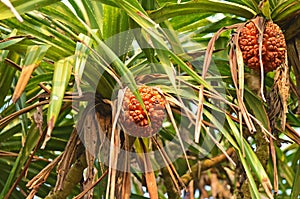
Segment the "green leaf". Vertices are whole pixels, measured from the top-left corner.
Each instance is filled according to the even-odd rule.
[[[0,49],[4,49],[12,45],[14,45],[18,43],[24,39],[26,38],[22,36],[12,36],[14,37],[7,38],[1,41],[0,42]]]
[[[269,0],[265,0],[265,2],[264,0],[260,8],[261,10],[261,11],[266,18],[270,20],[271,18],[271,13]]]
[[[76,17],[74,13],[62,2],[58,2],[58,3],[39,9],[40,12],[48,16],[52,19],[54,19],[57,21],[61,22],[67,26],[73,31],[79,33],[79,32],[84,33],[86,33],[87,32],[80,22]]]
[[[252,93],[252,92],[247,89],[245,89],[244,96],[245,101],[250,109],[252,110],[253,114],[262,124],[266,129],[269,129],[270,127],[269,121],[266,110],[265,109],[264,105],[260,98],[259,98]]]
[[[69,0],[68,2],[71,4],[77,16],[87,24],[88,24],[90,28],[97,30],[102,31],[101,28],[103,23],[101,19],[103,14],[102,5],[99,1],[83,1]]]
[[[34,35],[35,39],[25,40],[26,42],[33,41],[32,45],[40,45],[42,42],[50,45],[49,54],[48,52],[46,56],[56,61],[64,57],[72,55],[74,52],[75,44],[77,44],[73,41],[71,36],[78,36],[71,31],[65,33],[65,29],[69,31],[69,28],[59,22],[54,20],[50,17],[43,14],[37,11],[31,12],[23,16],[24,22],[20,23],[14,18],[4,20],[0,21],[8,27],[15,27],[19,33],[23,34]]]
[[[170,3],[166,4],[162,7],[157,10],[150,12],[150,17],[155,21],[158,23],[173,17],[182,15],[201,13],[205,12],[224,13],[228,13],[236,15],[247,18],[251,18],[256,15],[256,12],[249,8],[245,6],[239,4],[226,1],[210,0],[211,1],[205,0],[196,0],[198,1],[193,1],[186,3],[176,4],[178,3]]]
[[[86,28],[96,41],[98,45],[97,48],[100,51],[94,51],[93,57],[94,55],[93,61],[98,63],[102,68],[107,73],[112,76],[110,77],[112,78],[120,84],[118,85],[124,88],[124,87],[128,86],[133,93],[134,94],[141,105],[144,111],[146,112],[145,106],[141,97],[138,91],[137,86],[132,73],[126,66],[112,50],[98,37],[97,36],[94,31],[93,31],[82,21],[81,21]],[[109,63],[113,66],[114,66],[115,71],[112,71],[111,68],[107,67],[107,63]],[[118,78],[116,74],[117,74],[121,77],[122,77],[123,82],[121,84],[119,77]],[[111,97],[110,93],[102,93],[106,96]],[[102,76],[98,76],[97,80],[103,76],[101,75]]]
[[[50,102],[48,110],[47,117],[48,128],[47,135],[51,136],[50,135],[53,129],[59,114],[66,89],[68,85],[71,75],[73,65],[74,61],[74,56],[70,56],[55,63],[54,66],[55,68],[53,78],[53,84],[51,93]]]
[[[294,114],[292,112],[288,112],[287,115],[287,120],[289,124],[296,127],[300,127],[300,121],[298,117]]]
[[[272,11],[271,16],[274,21],[279,21],[283,20],[289,16],[291,16],[300,9],[300,2],[298,1],[292,0],[288,0],[286,1],[282,1],[278,6],[277,4],[276,8]]]
[[[129,48],[131,45],[133,40],[133,36],[132,31],[128,31],[129,29],[129,18],[127,14],[122,10],[118,8],[106,5],[103,5],[103,18],[102,35],[103,39],[108,47],[110,47],[115,53],[118,56],[124,61],[128,52]],[[107,24],[111,24],[108,27]]]
[[[30,0],[32,1],[24,0],[12,0],[11,3],[12,3],[12,7],[9,7],[1,2],[0,7],[0,11],[1,15],[0,16],[0,20],[8,18],[15,16],[15,14],[11,11],[15,9],[19,14],[22,14],[26,12],[40,8],[54,3],[60,1],[58,0]]]
[[[0,106],[1,108],[7,95],[10,89],[13,79],[15,75],[16,69],[8,65],[5,61],[6,58],[8,58],[12,61],[16,61],[20,58],[15,53],[11,53],[11,55],[9,55],[9,50],[0,50],[0,78],[0,87],[2,91],[0,95]],[[8,37],[0,42],[0,49],[3,49],[7,47],[15,44],[23,40],[25,38],[23,37],[16,37],[17,31],[15,28],[9,35]]]
[[[76,54],[75,63],[74,74],[77,85],[78,92],[81,92],[80,86],[80,82],[83,74],[88,57],[88,56],[92,42],[91,38],[85,35],[81,34],[80,33],[79,37],[81,41],[76,43],[75,56]]]
[[[139,7],[134,7],[126,2],[118,2],[120,7],[122,7],[132,19],[136,21],[143,29],[143,30],[151,36],[151,39],[153,39],[153,43],[156,43],[156,48],[160,49],[161,50],[165,50],[174,61],[175,63],[179,65],[182,70],[195,79],[198,83],[202,84],[206,88],[213,91],[214,89],[205,81],[193,70],[186,65],[181,59],[170,50],[169,49],[163,39],[162,33],[159,33],[155,24],[152,20],[141,12]],[[163,31],[164,30],[160,29],[159,30],[163,32]]]
[[[21,127],[19,119],[18,122],[12,122],[7,125],[5,129],[3,129],[0,133],[0,140],[3,142],[21,131]],[[3,151],[3,148],[2,149]]]
[[[292,188],[291,199],[295,199],[299,198],[300,192],[300,188],[299,190],[300,184],[300,164],[299,160],[300,156],[299,158],[300,155],[298,155],[298,161],[296,163],[296,172],[294,176],[293,186]],[[298,151],[300,151],[300,148],[298,148]],[[298,154],[300,154],[299,152]]]
[[[26,139],[24,146],[25,147],[22,147],[15,162],[7,180],[6,179],[5,185],[0,195],[0,198],[4,198],[5,194],[6,195],[16,179],[20,174],[22,170],[22,168],[25,164],[28,159],[29,159],[30,155],[30,154],[36,145],[40,137],[38,128],[37,128],[35,124],[33,124],[29,130]]]
[[[286,155],[281,149],[276,146],[275,147],[277,160],[278,162],[279,172],[281,177],[285,179],[287,184],[291,186],[293,185],[293,181],[295,180],[295,173],[291,167],[288,164],[289,161]]]
[[[195,23],[199,23],[199,27],[205,21],[207,21],[207,17],[211,16],[211,13],[203,13],[199,14],[196,14],[198,15],[192,14],[180,16],[176,16],[171,19],[170,20],[170,24],[171,22],[172,26],[174,29],[179,31],[181,28],[185,28],[185,26],[194,26]],[[198,22],[201,21],[200,23]]]
[[[260,12],[259,7],[258,9],[258,5],[261,0],[229,0],[232,2],[245,5],[247,7],[248,7],[258,13]]]
[[[262,184],[265,190],[265,191],[269,196],[272,195],[271,192],[271,188],[272,186],[269,178],[266,172],[261,163],[254,152],[251,148],[247,141],[242,137],[241,136],[239,129],[237,127],[230,117],[226,115],[227,120],[234,136],[239,146],[239,150],[243,148],[244,146],[245,156],[247,161],[247,165],[251,165],[250,166],[252,170],[256,175],[256,176],[261,184]]]
[[[11,84],[15,75],[16,69],[10,66],[5,63],[5,59],[8,55],[9,51],[5,50],[0,50],[0,87],[2,91],[1,90],[0,99],[0,106],[1,108],[4,103],[4,99],[5,101],[6,96],[10,90],[11,86]]]
[[[239,157],[246,172],[247,177],[248,177],[251,190],[255,197],[256,198],[260,198],[259,195],[259,193],[254,180],[253,176],[249,167],[249,164],[245,159],[242,153],[241,148],[239,141],[239,140],[236,139],[236,141],[234,140],[228,131],[226,127],[225,129],[222,123],[221,125],[220,122],[210,113],[206,110],[204,108],[204,113],[207,118],[208,116],[209,121],[215,125],[218,129],[226,138],[230,143],[238,152]],[[237,127],[235,125],[229,116],[226,115],[227,120],[229,123],[230,127],[233,127],[232,131],[238,131]]]

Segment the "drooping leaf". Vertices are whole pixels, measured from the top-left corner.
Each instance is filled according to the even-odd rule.
[[[75,53],[76,56],[75,61],[74,73],[77,89],[80,96],[82,96],[82,92],[80,86],[82,77],[88,57],[90,51],[89,48],[91,47],[92,43],[92,42],[91,38],[85,35],[81,34],[80,33],[79,38],[82,40],[79,42],[77,42]]]
[[[53,84],[51,94],[49,107],[47,115],[47,121],[48,127],[46,137],[42,147],[44,148],[46,144],[46,142],[50,139],[51,135],[51,133],[54,127],[59,114],[66,89],[69,83],[70,78],[74,61],[74,57],[72,56],[61,60],[54,64],[55,68],[55,69],[53,77]]]
[[[255,173],[257,178],[258,178],[264,189],[269,198],[273,198],[273,195],[271,191],[272,189],[272,185],[270,180],[266,172],[261,163],[253,151],[250,146],[241,135],[239,132],[238,128],[237,128],[232,120],[229,116],[226,116],[228,122],[231,128],[233,135],[237,141],[238,145],[241,150],[244,146],[246,159],[251,168]],[[249,178],[249,173],[248,176]]]

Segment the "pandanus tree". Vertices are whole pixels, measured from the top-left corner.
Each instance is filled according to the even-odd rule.
[[[226,0],[199,0],[195,1],[149,0],[70,0],[62,1],[36,0],[3,0],[0,4],[0,89],[0,198],[148,198],[275,198],[283,197],[298,198],[300,193],[300,143],[299,130],[300,72],[299,47],[300,2],[296,0]]]

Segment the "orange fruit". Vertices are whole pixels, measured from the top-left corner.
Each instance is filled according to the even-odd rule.
[[[278,67],[285,61],[285,57],[286,45],[284,36],[279,26],[271,21],[266,21],[265,27],[263,35],[262,48],[262,60],[264,71],[265,72],[273,71]],[[248,67],[257,71],[260,71],[259,54],[259,33],[257,28],[253,22],[249,22],[242,28],[239,37],[239,44],[242,54],[244,62]]]
[[[138,87],[138,90],[142,98],[147,114],[144,111],[141,105],[138,101],[133,93],[128,89],[126,90],[123,101],[122,106],[121,121],[122,125],[126,130],[126,132],[130,134],[135,136],[148,137],[153,135],[158,132],[162,125],[165,115],[165,98],[160,94],[156,88],[148,86],[143,85]],[[150,121],[150,124],[148,120],[147,113],[149,117]]]

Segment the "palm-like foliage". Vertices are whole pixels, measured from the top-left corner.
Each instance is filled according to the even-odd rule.
[[[151,1],[120,0],[82,1],[69,0],[65,2],[41,0],[33,1],[14,0],[11,5],[0,4],[1,55],[0,76],[0,129],[0,165],[2,170],[0,180],[1,197],[20,198],[38,196],[52,198],[72,197],[85,190],[86,197],[122,197],[142,198],[146,191],[153,198],[180,198],[180,190],[185,190],[185,195],[198,193],[202,199],[209,196],[229,198],[233,196],[248,198],[273,197],[272,190],[281,196],[299,197],[299,177],[300,139],[297,130],[299,126],[299,46],[299,2],[292,0],[273,0],[260,2],[256,0],[230,1],[215,1],[203,0],[178,2],[165,0]],[[244,84],[243,78],[239,77],[239,86],[243,91],[243,100],[239,102],[230,67],[228,53],[228,44],[234,31],[224,31],[212,46],[209,42],[215,32],[222,28],[244,22],[258,14],[264,15],[280,25],[285,34],[288,50],[291,90],[288,102],[287,124],[285,130],[276,129],[274,145],[268,114],[268,105],[252,90],[249,82]],[[115,122],[121,109],[122,95],[119,91],[129,86],[141,103],[141,97],[135,88],[142,83],[159,88],[167,100],[166,117],[163,127],[155,137],[136,139],[127,135]],[[114,144],[127,151],[133,151],[139,154],[154,152],[154,156],[139,155],[131,157],[125,152],[125,158],[114,149]],[[265,90],[269,91],[273,84],[274,72],[265,76]],[[91,150],[101,151],[99,157],[94,157]],[[282,140],[287,140],[288,144],[280,147]],[[213,55],[211,62],[208,57],[210,50]],[[147,172],[141,173],[142,168],[148,168]],[[245,68],[246,76],[252,72]],[[250,126],[257,131],[252,133]],[[246,109],[241,109],[243,102]],[[104,147],[96,149],[99,145]]]

